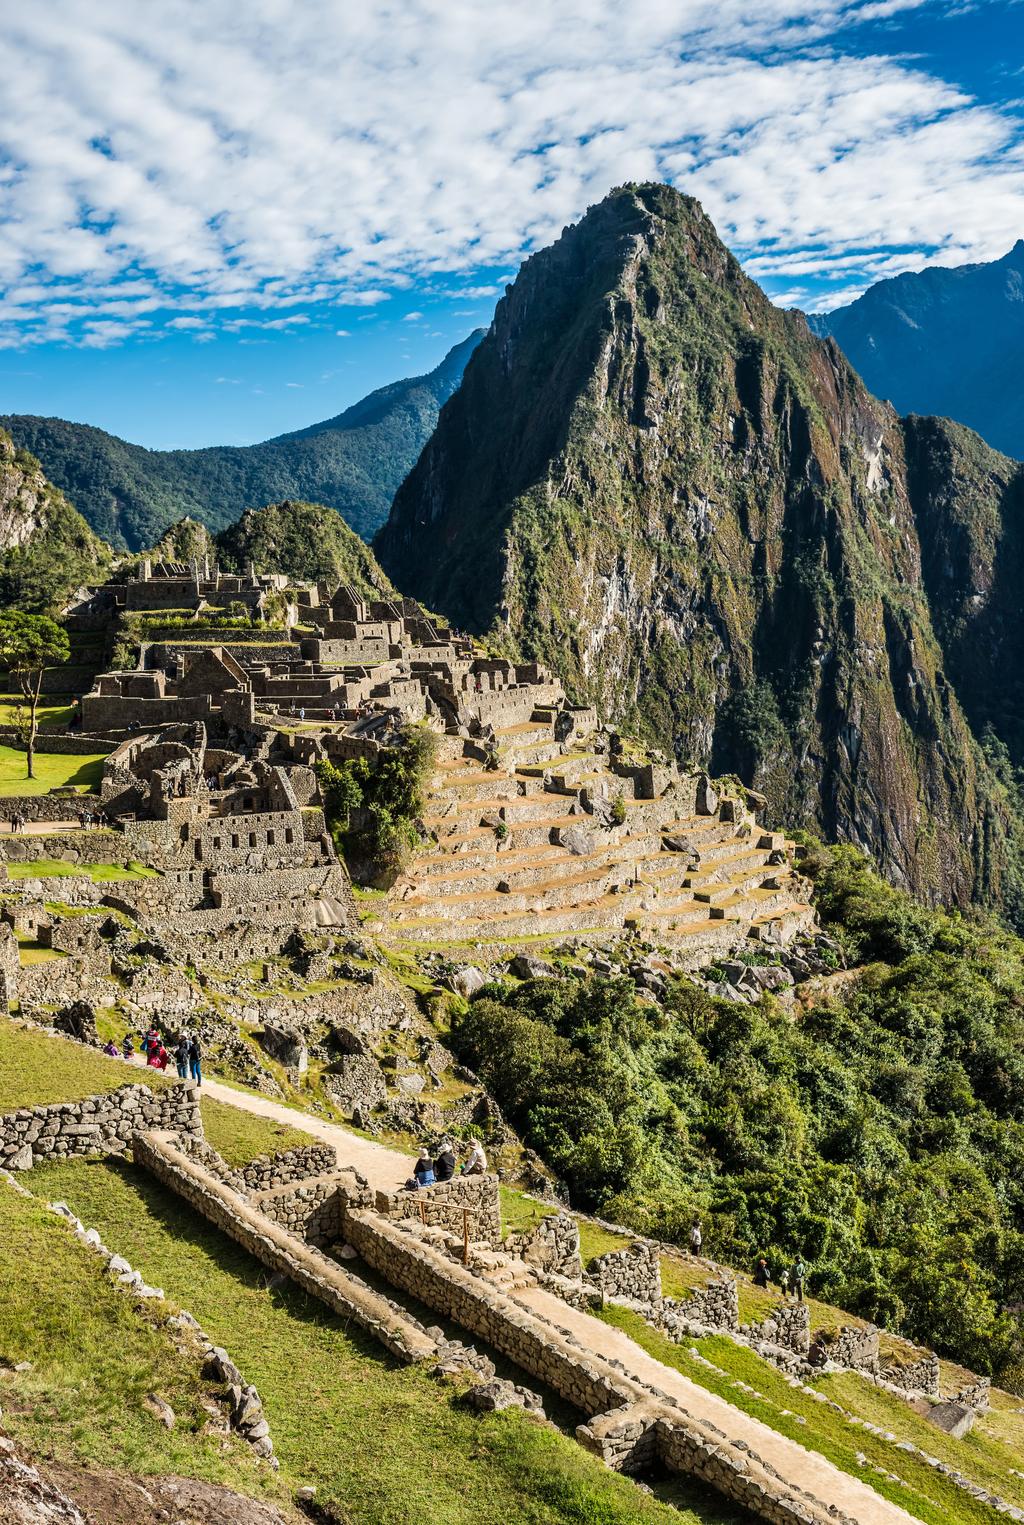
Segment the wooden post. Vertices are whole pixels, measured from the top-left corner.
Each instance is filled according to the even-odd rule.
[[[426,1221],[425,1204],[421,1197],[417,1203],[419,1209],[419,1213],[422,1225],[426,1228]]]
[[[469,1267],[469,1214],[468,1209],[463,1208],[463,1265]]]

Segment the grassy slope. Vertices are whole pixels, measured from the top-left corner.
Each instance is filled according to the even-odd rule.
[[[35,759],[35,778],[29,779],[26,775],[26,752],[0,744],[0,796],[35,796],[48,793],[52,788],[72,786],[79,792],[97,792],[101,780],[103,763],[107,754],[72,755],[37,753]]]
[[[278,1491],[270,1471],[260,1467],[245,1444],[203,1431],[206,1417],[199,1403],[205,1389],[195,1366],[178,1353],[159,1325],[167,1305],[140,1307],[105,1276],[98,1258],[75,1240],[63,1221],[37,1201],[28,1201],[0,1182],[0,1350],[6,1363],[33,1362],[29,1373],[3,1372],[0,1387],[5,1424],[14,1437],[38,1456],[55,1459],[73,1458],[137,1472],[182,1472],[249,1492]],[[170,1433],[141,1406],[148,1392],[161,1394],[174,1410],[178,1421]]]
[[[336,1499],[353,1525],[625,1525],[724,1525],[740,1516],[701,1499],[691,1511],[684,1491],[680,1513],[639,1493],[631,1483],[611,1475],[568,1438],[513,1415],[477,1420],[451,1402],[451,1393],[419,1370],[395,1368],[375,1344],[345,1330],[340,1320],[290,1286],[268,1292],[266,1270],[131,1165],[76,1161],[37,1169],[33,1188],[64,1199],[151,1280],[171,1291],[229,1351],[262,1394],[286,1485],[316,1484],[319,1500]]]
[[[0,1017],[0,1114],[27,1106],[74,1100],[115,1089],[129,1083],[143,1083],[153,1087],[171,1083],[174,1078],[108,1058],[98,1051],[18,1025]]]
[[[897,1441],[908,1439],[952,1463],[1013,1502],[1024,1502],[1020,1480],[1009,1474],[1009,1447],[1003,1451],[1001,1467],[986,1456],[984,1477],[975,1451],[948,1439],[899,1400],[879,1392],[861,1378],[853,1379],[861,1394],[850,1389],[828,1392],[837,1401],[864,1412],[861,1401],[867,1390],[875,1397],[873,1422],[893,1427],[894,1442],[872,1435],[790,1385],[780,1373],[751,1352],[720,1335],[695,1342],[692,1347],[674,1344],[627,1310],[608,1307],[601,1317],[627,1332],[659,1360],[801,1444],[824,1455],[843,1470],[862,1479],[928,1525],[980,1525],[1000,1518],[995,1511],[955,1486],[920,1459],[898,1449]],[[724,1370],[725,1375],[712,1371],[693,1358],[691,1348]],[[873,1464],[901,1479],[895,1483],[870,1470]],[[858,1453],[866,1457],[867,1465],[858,1463]]]
[[[313,1135],[266,1118],[245,1112],[205,1095],[200,1102],[205,1132],[210,1144],[233,1166],[243,1165],[264,1154],[274,1154],[317,1142]]]
[[[37,713],[40,731],[63,730],[73,717],[75,702],[75,695],[48,695],[39,703]],[[28,711],[24,700],[17,694],[0,695],[0,726],[12,726]]]

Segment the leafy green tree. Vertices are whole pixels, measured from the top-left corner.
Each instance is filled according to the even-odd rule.
[[[34,777],[35,744],[38,726],[37,711],[44,673],[47,667],[67,662],[70,654],[70,644],[66,631],[48,616],[11,610],[0,613],[0,661],[17,683],[28,705],[29,711],[26,741],[28,779]]]

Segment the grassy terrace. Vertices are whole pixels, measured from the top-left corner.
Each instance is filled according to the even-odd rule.
[[[797,1442],[821,1454],[843,1470],[862,1479],[927,1525],[990,1525],[1002,1517],[992,1507],[972,1498],[920,1459],[898,1448],[900,1441],[909,1441],[961,1470],[984,1487],[1017,1505],[1024,1505],[1024,1482],[1010,1470],[1019,1465],[1024,1425],[1011,1443],[990,1432],[984,1421],[963,1443],[950,1440],[902,1401],[883,1392],[856,1374],[822,1378],[814,1385],[828,1397],[895,1435],[893,1441],[875,1436],[788,1383],[777,1370],[722,1335],[677,1346],[625,1309],[607,1308],[599,1317],[629,1334],[660,1361]],[[712,1370],[693,1357],[693,1349],[721,1370]],[[871,1469],[880,1468],[900,1479],[895,1483]]]
[[[37,752],[35,758],[35,778],[30,779],[26,777],[27,763],[25,752],[7,745],[0,745],[0,797],[36,796],[48,793],[55,788],[70,787],[81,793],[97,792],[100,784],[103,766],[107,753],[80,755],[68,755]]]
[[[37,710],[37,715],[40,731],[52,732],[65,729],[73,717],[76,701],[74,695],[50,695],[42,699]],[[0,694],[0,728],[16,725],[27,712],[27,707],[20,695]]]
[[[0,1018],[0,1112],[6,1113],[22,1107],[74,1100],[115,1089],[129,1083],[144,1083],[153,1087],[169,1084],[176,1078],[109,1058],[94,1050]]]
[[[7,864],[7,876],[11,880],[59,877],[88,877],[95,883],[118,882],[128,880],[159,877],[157,871],[135,861],[125,867],[107,864],[73,863],[64,860],[46,859],[26,862],[12,862]]]
[[[291,1286],[267,1291],[267,1271],[144,1174],[124,1163],[73,1161],[36,1168],[31,1178],[34,1191],[64,1199],[151,1280],[193,1313],[260,1390],[281,1465],[278,1484],[287,1490],[312,1482],[322,1503],[334,1502],[352,1525],[646,1525],[739,1525],[746,1517],[683,1485],[666,1484],[663,1491],[679,1508],[640,1493],[633,1484],[609,1473],[567,1436],[511,1413],[476,1420],[453,1401],[453,1393],[420,1370],[396,1367],[382,1351]],[[3,1403],[16,1438],[72,1456],[91,1455],[106,1446],[119,1415],[106,1388],[80,1409],[69,1390],[77,1374],[65,1372],[59,1350],[49,1357],[49,1312],[28,1318],[13,1352],[38,1364],[30,1375],[42,1390],[41,1401]],[[48,1411],[65,1404],[82,1417],[65,1428],[48,1428]],[[165,1445],[153,1445],[140,1457],[141,1470],[167,1466]],[[178,1470],[195,1472],[203,1461],[175,1457]],[[252,1480],[239,1468],[233,1486],[252,1489]],[[247,1148],[266,1146],[267,1139],[250,1139]]]

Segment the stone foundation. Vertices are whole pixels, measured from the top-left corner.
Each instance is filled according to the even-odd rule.
[[[600,1291],[607,1296],[623,1297],[642,1302],[659,1302],[662,1295],[659,1252],[651,1241],[637,1240],[622,1250],[610,1252],[591,1261],[586,1268],[587,1279]]]
[[[577,1281],[582,1278],[579,1227],[577,1220],[570,1214],[561,1212],[541,1219],[529,1232],[512,1233],[506,1236],[504,1247],[508,1253],[521,1259],[528,1265],[541,1271]]]

